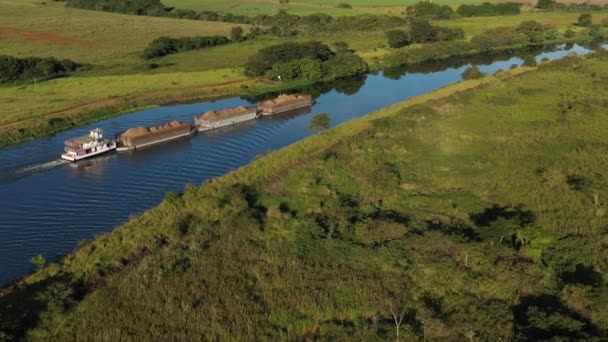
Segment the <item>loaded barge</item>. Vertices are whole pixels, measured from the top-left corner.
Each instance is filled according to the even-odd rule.
[[[80,137],[65,141],[65,149],[63,154],[61,155],[62,159],[74,162],[115,150],[117,147],[116,141],[109,139],[104,139],[102,130],[98,128],[90,131],[89,135]]]
[[[305,94],[295,94],[289,95],[283,94],[278,97],[274,99],[258,103],[257,107],[259,112],[263,115],[272,115],[304,107],[311,106],[313,101],[311,95]]]
[[[205,131],[227,126],[255,119],[259,116],[256,108],[241,106],[222,110],[212,110],[208,111],[202,115],[195,118],[195,126],[197,126],[199,131]]]
[[[103,139],[103,131],[99,129],[92,130],[88,136],[81,137],[66,141],[65,153],[60,157],[70,161],[76,161],[114,150],[123,151],[136,149],[192,135],[197,131],[205,131],[227,126],[259,118],[260,115],[272,115],[288,112],[292,113],[303,109],[310,108],[313,102],[312,96],[307,94],[294,94],[290,95],[282,94],[276,98],[258,103],[256,107],[241,106],[222,110],[210,110],[199,116],[194,118],[195,125],[175,120],[158,126],[146,127],[134,127],[116,135],[115,140],[109,139]]]
[[[175,120],[158,126],[146,127],[139,127],[131,128],[116,136],[116,141],[118,145],[117,151],[122,151],[135,149],[168,141],[192,135],[196,130],[191,124]]]

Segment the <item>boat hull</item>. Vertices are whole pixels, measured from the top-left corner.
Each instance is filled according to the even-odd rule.
[[[61,157],[62,159],[74,162],[89,158],[103,154],[113,151],[117,149],[116,145],[113,145],[113,146],[103,149],[87,154],[80,156],[73,156],[65,154],[62,154]]]
[[[233,119],[235,120],[225,121],[217,124],[209,125],[199,125],[198,127],[198,131],[207,131],[220,128],[234,125],[240,123],[257,119],[260,116],[256,114],[252,115],[249,115],[237,118]]]
[[[261,111],[261,115],[266,116],[276,115],[279,114],[307,107],[309,107],[313,104],[311,103],[305,103],[307,104],[298,105],[284,109],[279,111],[273,112],[267,112]]]
[[[194,129],[190,131],[182,134],[181,134],[163,139],[146,143],[136,145],[132,146],[119,146],[117,149],[118,152],[131,151],[129,150],[141,149],[141,148],[166,142],[181,138],[187,137],[192,135],[197,131]]]

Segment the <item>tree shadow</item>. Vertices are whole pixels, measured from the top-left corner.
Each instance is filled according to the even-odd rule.
[[[603,279],[602,274],[595,271],[592,265],[577,264],[574,270],[570,271],[560,272],[559,277],[563,282],[571,284],[576,284],[592,286],[596,287],[601,285]]]
[[[12,288],[9,288],[4,294],[0,294],[0,336],[7,340],[23,340],[28,330],[35,328],[40,322],[42,313],[52,304],[54,307],[66,310],[71,308],[78,302],[84,298],[88,290],[83,283],[76,281],[70,276],[65,274],[60,276],[48,278],[42,281],[29,285],[16,285]]]
[[[467,225],[463,222],[458,221],[448,224],[438,220],[427,220],[425,222],[427,230],[433,231],[437,231],[449,236],[458,236],[462,238],[468,242],[478,242],[482,241],[477,232],[471,227]]]
[[[551,295],[544,294],[523,297],[518,305],[514,306],[512,310],[514,317],[513,331],[515,340],[527,341],[550,340],[565,340],[570,341],[587,339],[598,336],[598,328],[587,318],[570,309],[562,303],[558,297]]]
[[[514,220],[522,227],[533,223],[536,218],[532,211],[524,209],[523,205],[511,206],[502,206],[495,204],[490,207],[485,209],[481,212],[477,213],[471,213],[469,216],[476,226],[483,227],[488,227],[493,223],[501,219],[510,220]]]

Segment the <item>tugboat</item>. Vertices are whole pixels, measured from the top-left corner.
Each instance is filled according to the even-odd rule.
[[[97,128],[90,131],[89,135],[80,137],[65,141],[65,153],[61,155],[62,159],[74,162],[115,150],[117,147],[115,140],[111,139],[103,139],[103,130]]]

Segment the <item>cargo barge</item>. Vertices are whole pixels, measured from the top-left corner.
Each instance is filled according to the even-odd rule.
[[[137,127],[131,128],[116,136],[116,141],[118,145],[117,151],[122,151],[135,149],[160,143],[192,135],[197,130],[191,124],[175,120],[158,126],[146,127]]]
[[[195,126],[197,126],[199,131],[205,131],[227,126],[255,119],[259,116],[256,108],[242,106],[233,108],[220,110],[211,110],[195,118]]]
[[[115,140],[103,138],[103,131],[98,128],[90,131],[89,135],[80,137],[65,141],[65,146],[64,153],[61,155],[62,159],[74,162],[91,157],[112,151],[117,148],[117,144]]]
[[[265,101],[258,103],[257,107],[259,112],[263,115],[272,115],[281,113],[304,107],[311,106],[313,101],[312,96],[307,94],[293,94],[289,95],[283,94],[274,99]]]

